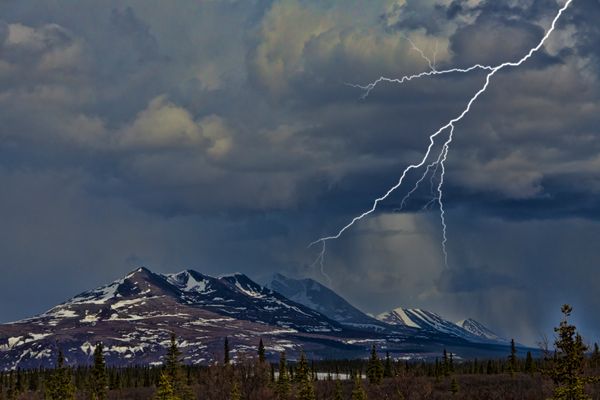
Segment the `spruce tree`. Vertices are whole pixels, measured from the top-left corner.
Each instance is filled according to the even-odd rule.
[[[290,379],[287,367],[286,360],[286,356],[285,351],[280,353],[279,368],[279,377],[278,375],[276,390],[279,400],[284,400],[288,399],[290,393],[291,387]]]
[[[526,356],[525,365],[525,372],[529,374],[533,374],[534,370],[534,366],[531,352],[529,351],[528,351]]]
[[[393,377],[393,368],[391,358],[389,352],[386,352],[386,358],[384,368],[384,377],[391,378],[389,377]]]
[[[384,370],[382,363],[377,354],[375,345],[373,345],[371,351],[371,355],[369,361],[367,365],[367,377],[371,384],[380,384],[383,378]]]
[[[594,344],[594,348],[591,359],[591,364],[593,368],[599,368],[600,366],[600,350],[597,342],[595,343]]]
[[[75,388],[72,381],[71,371],[68,367],[64,365],[64,357],[62,351],[59,349],[56,366],[52,372],[46,385],[46,399],[51,400],[73,400],[75,397]]]
[[[264,363],[266,359],[265,354],[265,348],[263,343],[262,338],[259,340],[258,351],[259,363]]]
[[[448,376],[450,375],[450,368],[447,350],[444,347],[443,354],[442,365],[442,369],[443,375],[447,377]]]
[[[459,386],[457,381],[456,378],[453,377],[451,383],[450,390],[454,397],[459,391]]]
[[[180,400],[180,398],[175,395],[175,388],[167,369],[160,374],[159,382],[155,396],[155,400]]]
[[[97,344],[94,350],[94,364],[91,373],[89,385],[90,396],[92,400],[105,400],[107,397],[107,379],[105,362],[103,354],[103,348],[102,343],[97,343]]]
[[[166,376],[166,380],[163,379],[162,374],[159,383],[159,387],[161,382],[166,385],[165,388],[165,393],[169,392],[168,386],[173,388],[175,399],[181,399],[186,400],[192,398],[191,390],[184,380],[181,362],[180,360],[181,352],[178,347],[175,334],[172,333],[169,347],[163,361],[164,368],[164,372]]]
[[[228,337],[225,337],[224,344],[224,364],[227,365],[230,363],[230,351]]]
[[[555,342],[556,351],[554,360],[551,369],[545,371],[553,380],[555,384],[553,399],[572,400],[591,399],[585,393],[585,384],[589,382],[595,381],[595,379],[583,376],[584,360],[584,356],[587,346],[583,344],[582,337],[578,334],[574,325],[569,324],[568,319],[572,311],[572,307],[566,304],[561,307],[563,318],[558,327],[554,328],[557,335]]]
[[[301,352],[301,356],[296,370],[295,381],[299,383],[297,400],[316,400],[312,376],[309,376],[308,364],[305,356],[304,352]]]
[[[181,353],[177,345],[175,333],[171,333],[170,345],[165,356],[164,363],[165,371],[168,377],[173,384],[177,379],[179,371],[180,365],[180,361]]]
[[[361,378],[357,376],[354,381],[354,385],[353,387],[351,400],[367,400],[367,395],[363,387],[362,388],[362,383]]]
[[[514,339],[511,339],[511,343],[510,354],[508,357],[509,367],[509,372],[513,375],[516,371],[517,373],[517,363],[516,348]]]

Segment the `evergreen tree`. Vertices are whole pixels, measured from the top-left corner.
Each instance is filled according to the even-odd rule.
[[[555,330],[557,337],[555,341],[556,352],[555,353],[555,359],[550,370],[545,371],[553,380],[555,384],[554,394],[553,399],[570,400],[591,399],[585,393],[585,384],[594,380],[583,375],[584,359],[584,355],[587,348],[583,343],[581,336],[576,331],[576,327],[568,323],[568,318],[572,311],[572,307],[566,304],[560,309],[563,314],[563,318],[559,325]]]
[[[165,356],[164,363],[165,371],[168,376],[169,380],[174,384],[177,379],[180,367],[180,361],[181,353],[177,345],[175,333],[171,333],[170,345]]]
[[[448,355],[447,351],[444,347],[443,353],[442,364],[442,371],[443,375],[447,377],[448,376],[450,375],[450,367]]]
[[[371,351],[371,355],[367,365],[367,377],[371,384],[380,384],[383,378],[384,370],[382,363],[377,354],[375,345],[373,345]]]
[[[163,362],[164,366],[164,373],[167,377],[163,380],[162,373],[159,382],[159,388],[161,384],[167,385],[164,388],[166,394],[170,391],[169,387],[173,388],[174,399],[182,399],[186,400],[192,398],[191,390],[184,380],[181,362],[180,360],[181,352],[178,347],[175,334],[173,332],[171,335],[170,345],[168,349]]]
[[[227,365],[230,363],[230,351],[228,337],[225,337],[224,344],[224,364]]]
[[[175,388],[170,376],[167,370],[166,370],[161,373],[155,397],[156,400],[181,400],[175,394]]]
[[[354,400],[367,400],[367,395],[363,387],[362,388],[362,383],[360,377],[357,376],[354,381],[354,386],[352,391],[352,395],[351,399]]]
[[[594,343],[594,349],[592,355],[591,362],[592,360],[591,364],[593,368],[599,368],[600,366],[600,350],[598,344],[599,343]]]
[[[295,377],[295,381],[299,383],[298,394],[298,400],[314,400],[316,399],[314,390],[313,381],[309,375],[308,364],[304,352],[301,352],[301,356],[298,365],[296,369]]]
[[[265,354],[265,348],[263,343],[262,338],[259,340],[258,351],[259,363],[264,363],[266,359]]]
[[[75,388],[72,381],[71,371],[68,367],[64,365],[64,357],[62,351],[59,349],[56,366],[52,372],[46,385],[46,399],[51,400],[73,400],[75,397]]]
[[[454,397],[459,391],[459,387],[458,383],[454,377],[453,376],[451,383],[450,390]]]
[[[291,387],[290,379],[287,367],[285,351],[280,353],[279,368],[279,377],[278,375],[276,390],[279,400],[284,400],[288,399],[290,393]]]
[[[528,351],[526,356],[525,365],[525,372],[529,374],[533,374],[534,370],[534,366],[531,352],[529,351]]]
[[[517,373],[517,363],[516,348],[514,339],[511,339],[511,344],[510,355],[508,356],[509,370],[512,376],[516,371]]]
[[[386,352],[386,358],[384,368],[384,377],[390,378],[388,377],[393,377],[393,368],[391,358],[389,352]]]
[[[92,400],[105,400],[107,397],[107,379],[105,362],[103,354],[103,348],[102,343],[97,343],[94,352],[94,365],[91,372],[89,386],[90,396]]]

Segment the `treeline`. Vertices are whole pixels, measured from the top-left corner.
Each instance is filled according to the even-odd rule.
[[[277,364],[267,362],[262,339],[257,345],[256,353],[247,359],[236,359],[236,363],[231,363],[228,339],[224,338],[223,359],[211,367],[183,365],[175,336],[171,337],[171,344],[160,367],[145,366],[121,368],[114,368],[105,366],[102,344],[96,344],[93,365],[72,368],[65,365],[63,355],[59,351],[55,368],[10,371],[0,373],[0,400],[27,399],[69,400],[73,399],[130,399],[185,400],[198,399],[231,400],[312,400],[321,399],[348,400],[474,398],[507,398],[540,399],[552,396],[557,399],[588,399],[586,392],[600,398],[600,388],[595,377],[600,370],[600,352],[596,343],[590,353],[575,327],[567,322],[572,308],[565,305],[562,310],[565,317],[556,329],[557,337],[552,351],[546,350],[543,358],[534,358],[529,352],[525,358],[519,358],[513,341],[506,357],[502,359],[457,361],[452,353],[445,351],[433,362],[398,361],[372,347],[370,355],[366,360],[344,360],[310,361],[302,354],[296,363],[287,362],[285,352],[281,353]]]

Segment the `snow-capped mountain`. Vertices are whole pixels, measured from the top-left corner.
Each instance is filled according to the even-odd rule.
[[[468,331],[474,335],[485,339],[501,343],[509,343],[509,340],[498,335],[482,324],[474,319],[469,318],[464,320],[459,321],[455,324]]]
[[[455,336],[473,342],[483,342],[504,343],[506,342],[480,323],[474,320],[470,319],[455,323],[445,319],[435,313],[426,310],[415,308],[395,308],[397,309],[377,315],[377,319],[391,325],[409,327],[425,331],[431,331]]]
[[[339,332],[342,328],[337,322],[330,320],[318,312],[288,299],[279,293],[264,287],[254,282],[244,275],[237,273],[232,275],[213,278],[192,270],[188,270],[175,274],[168,274],[163,276],[167,282],[171,284],[180,291],[179,296],[183,302],[190,305],[203,307],[216,313],[242,320],[257,321],[286,328],[292,328],[302,332]]]
[[[291,360],[302,350],[312,359],[365,357],[373,343],[395,356],[425,358],[438,356],[445,347],[464,357],[504,354],[507,347],[481,343],[475,335],[456,325],[454,329],[467,335],[460,335],[445,326],[446,321],[423,312],[406,311],[408,318],[396,312],[400,319],[394,320],[392,316],[379,321],[366,316],[329,289],[306,282],[305,298],[298,292],[290,294],[293,300],[276,290],[259,285],[243,274],[213,277],[189,270],[173,274],[156,274],[141,267],[114,282],[80,294],[34,317],[0,326],[0,369],[51,367],[60,347],[68,364],[90,364],[96,343],[103,342],[107,364],[116,365],[158,364],[169,343],[170,334],[175,333],[186,363],[207,363],[222,359],[223,340],[228,336],[233,359],[243,354],[254,356],[259,339],[263,340],[270,358],[275,359],[280,351],[285,350]],[[280,278],[278,288],[285,292],[283,282]],[[436,330],[425,327],[426,320]]]
[[[389,329],[389,326],[366,314],[359,310],[332,290],[318,282],[312,279],[297,279],[289,278],[277,272],[266,286],[294,301],[315,310],[344,325],[349,326],[367,329],[382,330]]]

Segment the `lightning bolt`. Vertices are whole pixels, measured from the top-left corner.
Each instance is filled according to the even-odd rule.
[[[431,69],[423,72],[398,78],[390,78],[382,76],[367,85],[350,84],[350,86],[363,90],[362,99],[367,98],[371,91],[376,88],[379,84],[388,83],[402,84],[417,79],[433,76],[457,73],[467,73],[477,70],[483,70],[488,71],[482,86],[469,100],[465,108],[458,115],[450,120],[429,136],[429,144],[424,155],[419,162],[409,165],[404,169],[397,182],[382,195],[376,198],[369,209],[352,218],[349,222],[332,235],[322,237],[309,244],[309,248],[321,243],[321,250],[314,264],[319,263],[323,275],[330,279],[324,270],[324,261],[326,253],[326,242],[340,238],[344,233],[356,223],[374,212],[382,201],[386,199],[395,191],[401,187],[408,173],[413,170],[421,168],[429,159],[437,139],[443,132],[448,131],[448,137],[443,144],[436,160],[427,165],[423,175],[416,181],[415,185],[402,200],[400,210],[404,205],[407,199],[418,189],[419,185],[426,177],[430,169],[435,167],[431,180],[432,187],[437,168],[441,167],[440,178],[437,188],[437,193],[433,201],[438,203],[442,228],[442,248],[446,268],[448,264],[447,241],[447,227],[445,219],[445,211],[443,201],[443,188],[445,173],[445,164],[453,137],[455,127],[470,111],[472,106],[487,89],[493,76],[502,69],[520,66],[541,49],[554,30],[558,21],[564,12],[571,4],[573,0],[568,0],[559,9],[552,21],[550,26],[536,46],[530,49],[523,57],[516,61],[502,63],[495,66],[476,64],[466,68],[454,68],[442,70],[437,70],[434,63],[408,38],[412,48],[420,54],[427,62]],[[425,207],[429,206],[429,201]]]

